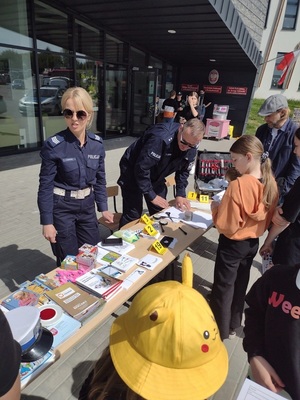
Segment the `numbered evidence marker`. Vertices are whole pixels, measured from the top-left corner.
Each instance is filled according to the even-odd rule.
[[[162,255],[166,253],[167,249],[167,248],[163,246],[160,242],[160,241],[157,240],[152,244],[151,249],[152,250],[156,251],[157,253]]]
[[[200,195],[199,200],[201,203],[209,203],[210,201],[209,195]]]
[[[147,214],[143,214],[140,220],[140,221],[146,224],[146,225],[151,224],[152,221],[151,220]]]
[[[150,223],[151,224],[147,224],[144,228],[144,232],[151,236],[156,236],[158,233],[158,231],[154,228],[152,224]]]
[[[187,198],[190,200],[197,200],[198,194],[196,192],[190,191],[189,190]]]

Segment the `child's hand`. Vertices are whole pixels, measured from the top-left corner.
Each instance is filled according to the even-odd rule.
[[[218,208],[218,207],[220,203],[221,202],[213,200],[211,203],[211,211],[215,210],[214,209]]]

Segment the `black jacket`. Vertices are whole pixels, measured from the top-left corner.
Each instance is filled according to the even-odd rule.
[[[176,195],[185,197],[185,189],[188,183],[189,170],[191,169],[196,155],[196,149],[189,149],[186,151],[180,151],[177,141],[177,137],[178,129],[180,125],[176,123],[169,123],[167,124],[161,123],[152,126],[146,130],[144,134],[135,142],[130,145],[125,152],[120,161],[120,166],[121,174],[118,183],[123,189],[132,190],[136,185],[151,202],[156,196],[155,187],[160,187],[165,181],[166,177],[175,172],[176,188]]]

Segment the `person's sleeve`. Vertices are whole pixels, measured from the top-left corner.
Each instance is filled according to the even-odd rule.
[[[145,143],[135,163],[134,170],[135,179],[138,186],[144,195],[151,201],[158,195],[154,192],[152,184],[151,179],[151,168],[157,165],[163,155],[163,147],[164,141],[160,138],[156,136],[151,136]]]
[[[213,221],[219,233],[223,234],[227,237],[229,237],[236,233],[241,227],[243,223],[243,220],[241,214],[241,202],[237,193],[239,193],[238,185],[237,181],[232,181],[228,187],[218,207],[212,210]]]
[[[99,163],[98,169],[96,173],[96,182],[93,186],[94,193],[95,197],[95,201],[97,206],[97,210],[100,212],[107,211],[108,209],[107,197],[106,184],[105,161],[105,153],[103,145],[101,144]]]
[[[270,271],[267,271],[264,275],[255,282],[246,296],[245,322],[244,332],[243,347],[248,356],[248,361],[255,356],[264,356],[265,330],[265,326],[266,312],[268,304],[268,288],[270,275]]]
[[[0,397],[4,396],[13,386],[18,376],[20,367],[21,357],[21,350],[20,346],[13,338],[11,330],[7,320],[2,311],[0,309],[0,376]]]
[[[42,161],[40,171],[39,179],[38,200],[38,205],[40,213],[40,224],[43,225],[53,224],[53,196],[54,180],[57,172],[57,168],[56,161],[51,158],[52,150],[46,142],[40,153]]]
[[[278,184],[281,196],[283,197],[287,195],[290,190],[298,177],[299,177],[300,173],[300,162],[298,157],[293,153],[290,156],[289,160],[288,167],[285,173],[285,177],[280,177],[279,180]]]
[[[300,213],[300,201],[295,200],[300,198],[300,178],[299,176],[289,192],[288,193],[285,198],[282,207],[283,212],[282,217],[286,219],[289,222],[294,223]]]

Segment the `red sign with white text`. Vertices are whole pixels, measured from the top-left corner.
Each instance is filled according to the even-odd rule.
[[[190,92],[194,91],[197,92],[199,91],[199,84],[181,84],[181,91],[184,92]]]
[[[247,95],[247,92],[248,88],[246,87],[239,87],[231,86],[227,86],[226,89],[226,94],[244,95]]]
[[[212,93],[221,94],[222,92],[222,86],[216,86],[204,85],[203,90],[204,88],[205,93]]]

